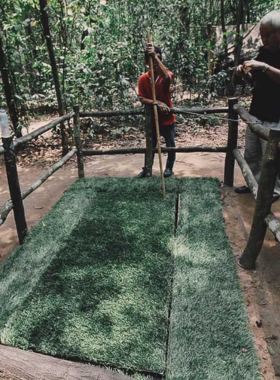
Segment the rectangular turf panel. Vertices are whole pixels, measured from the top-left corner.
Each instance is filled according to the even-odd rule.
[[[169,243],[174,231],[174,210],[176,195],[176,185],[168,194],[165,202],[162,198],[160,182],[156,180],[112,179],[90,179],[80,180],[70,188],[46,218],[33,229],[23,247],[18,248],[4,264],[0,271],[0,301],[6,305],[0,312],[1,341],[14,346],[69,358],[74,358],[108,365],[163,373],[165,364],[167,329],[167,321],[171,279],[171,254]]]
[[[174,263],[174,275],[171,313],[167,376],[167,380],[259,380],[260,376],[252,337],[249,331],[247,318],[242,293],[240,288],[236,270],[236,264],[225,229],[221,205],[219,184],[216,179],[187,179],[186,186],[187,191],[181,193],[180,212],[180,218],[176,238],[173,245]]]

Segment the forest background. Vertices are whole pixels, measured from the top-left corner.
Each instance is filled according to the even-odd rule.
[[[225,87],[229,78],[226,70],[213,74],[214,61],[220,53],[228,54],[228,37],[234,38],[234,46],[231,52],[235,65],[239,61],[245,27],[246,23],[255,24],[268,12],[280,7],[280,0],[106,0],[0,0],[0,70],[3,84],[0,88],[0,98],[1,106],[8,109],[15,133],[19,138],[23,127],[27,126],[29,117],[36,112],[52,112],[56,110],[61,115],[72,110],[72,105],[79,104],[83,110],[123,109],[141,105],[137,101],[137,79],[146,69],[144,63],[144,52],[148,28],[151,32],[153,42],[163,48],[165,65],[174,72],[176,80],[173,91],[176,91],[176,101],[184,100],[184,93],[196,94],[195,100],[209,99],[217,94],[217,88]],[[218,49],[212,37],[212,29],[219,25],[223,33],[223,42]],[[235,25],[229,32],[228,25]]]

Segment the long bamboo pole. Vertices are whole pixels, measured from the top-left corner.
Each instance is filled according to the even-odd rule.
[[[157,138],[158,152],[160,168],[161,177],[162,181],[163,199],[166,199],[166,194],[164,177],[162,163],[161,149],[160,142],[160,133],[159,129],[158,112],[156,101],[155,84],[154,76],[153,59],[150,55],[149,57],[149,67],[151,75],[152,94],[153,100],[153,105],[155,121],[156,130]],[[148,33],[148,43],[151,43],[151,38],[149,30]]]

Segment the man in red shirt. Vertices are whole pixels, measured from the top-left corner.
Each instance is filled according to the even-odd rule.
[[[162,53],[160,47],[154,47],[151,43],[147,43],[147,48],[145,54],[145,62],[147,66],[148,64],[149,55],[153,58],[155,85],[156,98],[159,112],[159,122],[160,134],[164,137],[167,147],[175,147],[175,133],[174,129],[175,125],[175,116],[169,112],[172,106],[170,86],[173,81],[173,73],[164,66],[162,62]],[[148,72],[140,76],[138,84],[138,93],[141,103],[145,105],[153,105],[153,104],[150,70]],[[176,156],[175,152],[169,152],[164,173],[164,177],[169,177],[172,175],[172,171]],[[157,138],[155,125],[153,122],[152,129],[153,148],[157,147]],[[146,161],[142,171],[136,178],[143,178],[147,176],[147,168]]]

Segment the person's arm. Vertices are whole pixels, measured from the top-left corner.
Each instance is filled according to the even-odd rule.
[[[169,113],[170,111],[169,107],[164,103],[158,100],[156,102],[158,106],[160,111],[164,113]],[[142,96],[138,98],[143,105],[153,105],[154,101],[151,99],[146,98]]]
[[[280,70],[263,62],[258,61],[254,60],[249,60],[251,61],[245,61],[243,65],[244,70],[246,71],[250,70],[255,71],[261,71],[275,82],[279,84],[280,84]]]
[[[148,55],[152,57],[155,64],[158,68],[158,70],[166,85],[170,85],[171,83],[171,78],[166,67],[163,64],[156,54],[154,47],[152,43],[147,43],[147,51]]]

